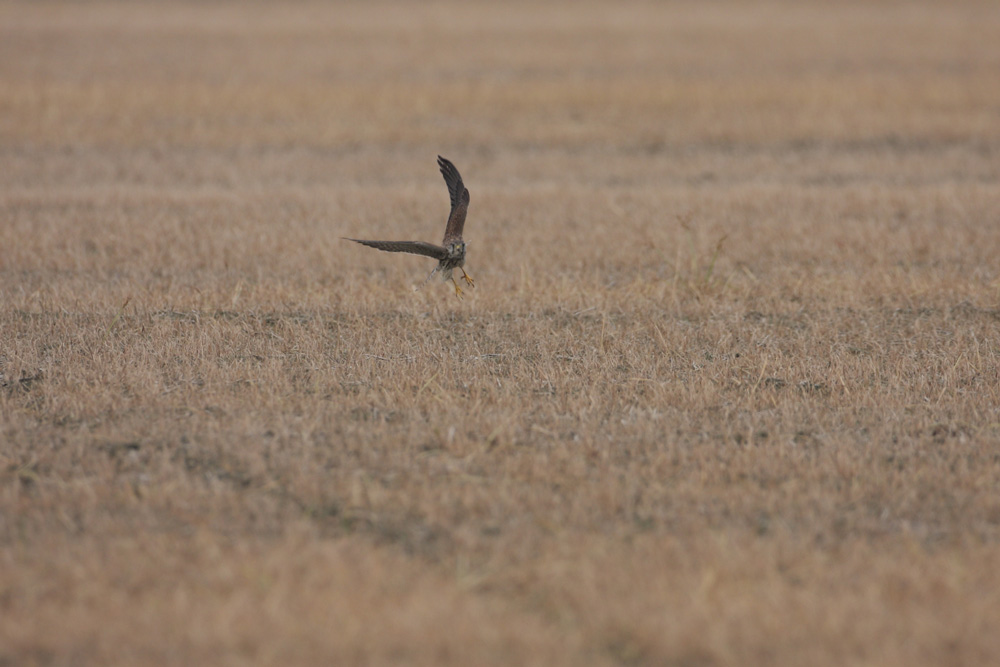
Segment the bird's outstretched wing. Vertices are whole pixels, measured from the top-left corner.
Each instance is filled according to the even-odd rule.
[[[447,257],[448,253],[444,247],[424,242],[410,241],[384,241],[362,240],[345,237],[345,240],[350,240],[372,248],[390,252],[401,252],[428,256],[439,260]]]
[[[451,209],[445,232],[443,244],[447,245],[454,240],[461,240],[470,200],[469,192],[465,187],[461,176],[453,164],[445,158],[438,156],[438,165],[448,187],[451,201]]]

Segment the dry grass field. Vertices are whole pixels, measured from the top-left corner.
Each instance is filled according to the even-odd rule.
[[[522,4],[453,3],[341,4],[8,3],[0,5],[0,665],[812,665],[961,665],[1000,664],[1000,3],[978,2]],[[468,271],[478,282],[462,301],[440,281],[414,291],[434,264],[426,258],[378,253],[340,237],[440,240],[449,203],[436,155],[453,159],[471,192]]]

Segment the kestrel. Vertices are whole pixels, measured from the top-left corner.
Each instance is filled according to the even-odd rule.
[[[443,280],[451,280],[455,287],[456,296],[462,298],[462,291],[452,274],[454,269],[460,269],[467,284],[471,287],[475,287],[473,279],[465,272],[466,244],[463,240],[462,235],[470,200],[469,191],[465,187],[461,176],[453,163],[438,155],[437,162],[448,188],[451,202],[451,209],[441,246],[425,242],[415,241],[377,241],[346,238],[350,240],[377,249],[390,252],[404,252],[432,257],[439,260],[439,265],[425,278],[424,285],[436,273],[441,271]]]

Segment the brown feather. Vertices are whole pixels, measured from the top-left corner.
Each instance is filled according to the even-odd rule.
[[[384,241],[362,240],[345,237],[345,240],[350,240],[369,247],[388,252],[400,252],[428,256],[440,260],[445,259],[448,255],[446,248],[425,242],[407,241]]]
[[[448,187],[451,203],[451,208],[442,245],[446,246],[453,242],[461,241],[470,199],[469,191],[465,187],[461,176],[453,164],[445,158],[438,156],[438,163],[439,167]]]

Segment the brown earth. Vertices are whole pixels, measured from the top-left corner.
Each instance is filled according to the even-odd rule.
[[[122,4],[44,2],[0,4],[0,665],[160,664],[929,665],[1000,663],[1000,6],[996,3],[674,3],[499,5],[482,3]],[[439,281],[414,292],[434,264],[425,258],[384,254],[339,240],[341,236],[439,241],[449,204],[434,156],[453,159],[471,192],[468,271],[478,282],[462,302]]]

